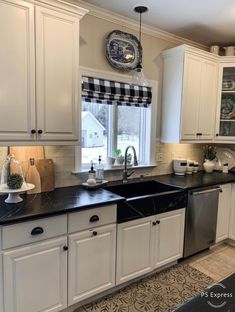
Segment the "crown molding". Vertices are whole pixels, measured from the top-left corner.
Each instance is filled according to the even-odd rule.
[[[82,0],[72,0],[72,2],[78,4],[89,11],[88,15],[94,16],[119,25],[129,28],[136,31],[139,27],[139,24],[135,20],[116,13],[99,7],[95,5],[86,2]],[[208,51],[208,46],[203,45],[194,41],[187,39],[162,30],[156,27],[151,26],[146,24],[142,24],[142,33],[176,44],[185,44],[193,46]]]

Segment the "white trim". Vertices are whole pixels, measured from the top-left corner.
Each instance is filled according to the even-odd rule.
[[[89,11],[88,15],[94,16],[101,19],[105,20],[136,31],[139,29],[139,23],[133,19],[127,17],[114,12],[94,5],[81,0],[70,0],[70,2],[78,4],[84,8],[88,9]],[[204,50],[208,50],[208,46],[204,45],[188,39],[178,36],[155,27],[143,23],[142,28],[142,33],[164,40],[171,42],[175,44],[187,44]]]
[[[150,162],[149,166],[155,166],[155,159],[156,127],[158,107],[159,103],[158,102],[158,81],[154,80],[148,80],[149,84],[152,88],[152,94],[151,117],[151,131],[150,136],[151,134],[150,141]],[[131,81],[131,76],[107,71],[100,70],[96,70],[86,67],[80,66],[80,79],[82,82],[82,76],[87,76],[96,77],[109,80],[120,81],[128,83],[132,82]],[[75,147],[75,168],[74,172],[82,172],[81,167],[81,155],[80,148],[81,150],[81,145]],[[81,99],[80,97],[79,106],[79,113],[81,110]],[[81,138],[80,136],[79,140],[81,143]],[[81,131],[80,132],[81,137]],[[81,129],[81,124],[80,127]]]

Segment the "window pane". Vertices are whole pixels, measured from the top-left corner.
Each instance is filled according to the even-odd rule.
[[[118,125],[117,148],[121,149],[123,156],[125,151],[125,150],[128,145],[133,145],[135,148],[137,153],[137,157],[139,160],[140,152],[140,148],[139,150],[140,142],[140,134],[142,130],[141,121],[141,112],[142,108],[125,106],[118,106]]]
[[[103,160],[105,160],[107,156],[107,135],[108,127],[109,109],[109,105],[104,104],[90,103],[83,101],[82,104],[82,160],[82,164],[89,164],[92,159],[96,163],[100,154]]]

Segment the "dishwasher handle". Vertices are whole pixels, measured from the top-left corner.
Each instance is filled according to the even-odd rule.
[[[199,191],[194,191],[196,192],[192,191],[191,194],[191,195],[195,196],[205,194],[215,192],[219,192],[217,191],[222,192],[223,192],[221,188],[220,187],[216,187],[216,188],[207,189]]]

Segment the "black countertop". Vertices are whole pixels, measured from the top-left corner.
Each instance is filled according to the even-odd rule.
[[[82,210],[106,204],[114,203],[123,200],[124,198],[102,189],[86,190],[79,186],[75,186],[71,187],[67,187],[55,189],[55,191],[32,195],[22,195],[24,201],[17,204],[8,204],[4,202],[7,196],[0,196],[0,225],[3,225],[20,222],[44,217]]]
[[[173,174],[163,175],[154,177],[155,180],[161,183],[181,188],[187,190],[195,188],[205,187],[214,185],[218,185],[223,184],[235,182],[235,172],[231,172],[227,174],[218,172],[209,173],[199,172],[191,175],[181,176],[177,176]]]

